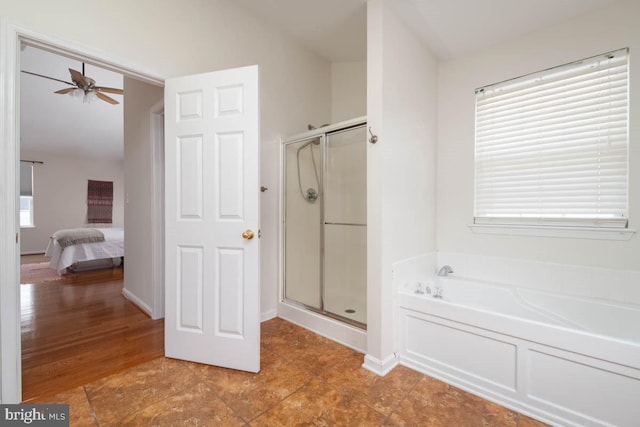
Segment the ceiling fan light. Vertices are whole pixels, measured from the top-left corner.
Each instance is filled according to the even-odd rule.
[[[85,94],[83,100],[84,103],[90,103],[96,99],[97,99],[96,93],[92,91]]]
[[[69,93],[71,97],[76,98],[80,98],[84,96],[84,91],[78,87],[70,92]]]

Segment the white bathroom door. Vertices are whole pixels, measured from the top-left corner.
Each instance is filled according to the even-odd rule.
[[[166,297],[165,330],[165,355],[169,357],[258,373],[260,366],[259,200],[259,145],[258,66],[252,66],[166,80],[165,89],[165,286]]]

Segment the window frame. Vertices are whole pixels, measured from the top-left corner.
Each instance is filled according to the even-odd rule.
[[[34,164],[37,162],[26,160],[21,160],[20,167],[20,177],[19,202],[18,206],[19,214],[19,224],[21,229],[26,228],[35,228],[34,197]],[[28,202],[28,209],[22,209],[23,200]],[[23,218],[26,212],[29,222],[27,223],[23,223]]]
[[[20,199],[19,211],[20,213],[20,228],[35,228],[34,213],[34,196],[22,196],[21,194]],[[28,201],[29,209],[22,209],[23,201]],[[28,223],[23,223],[23,214],[28,215],[29,221]]]
[[[629,84],[629,49],[625,48],[585,59],[476,89],[474,137],[474,180],[473,223],[469,225],[472,231],[481,233],[531,235],[550,237],[571,237],[620,240],[628,240],[635,231],[629,228]],[[535,91],[546,83],[544,78],[562,72],[578,70],[584,63],[591,64],[599,63],[604,58],[614,58],[613,54],[624,58],[623,64],[626,68],[624,83],[626,89],[625,114],[624,121],[626,128],[626,135],[624,139],[625,167],[618,170],[626,174],[624,185],[624,210],[621,217],[603,217],[598,211],[592,210],[590,216],[581,216],[574,213],[549,214],[534,208],[528,212],[516,203],[508,200],[509,206],[523,212],[514,215],[502,214],[496,208],[483,206],[483,210],[478,210],[478,194],[486,199],[487,195],[479,186],[487,182],[485,178],[478,178],[479,116],[478,103],[484,101],[485,89],[499,94],[503,87],[525,85]],[[525,142],[524,162],[533,155],[537,142]],[[519,180],[525,175],[518,172],[520,160],[515,160],[510,167],[511,174]],[[508,105],[500,107],[509,111],[509,116],[522,107]],[[541,102],[536,100],[526,105],[541,109]],[[512,123],[508,122],[504,125],[496,121],[498,128],[510,129]],[[564,92],[568,86],[562,78],[559,92]],[[546,196],[539,191],[535,196],[544,203]],[[526,126],[531,126],[532,119],[524,117]],[[491,110],[482,105],[482,114]],[[498,203],[505,197],[503,193],[499,193]],[[489,147],[496,144],[489,139]],[[556,179],[562,185],[564,178]],[[558,109],[562,115],[566,114],[563,109]],[[485,151],[487,137],[483,141]],[[546,115],[548,110],[540,110]],[[507,97],[511,95],[507,88]],[[489,154],[496,148],[490,148]],[[590,71],[583,74],[589,75]]]

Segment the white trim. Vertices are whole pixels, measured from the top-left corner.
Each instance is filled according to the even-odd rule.
[[[152,300],[152,319],[159,319],[164,317],[165,309],[164,253],[164,229],[165,225],[164,218],[164,100],[154,105],[150,110],[151,160],[151,210],[150,214],[151,224],[151,266]]]
[[[123,288],[121,293],[126,299],[130,301],[146,314],[150,317],[152,317],[152,312],[151,308],[132,292],[125,288]]]
[[[366,340],[367,332],[361,329],[333,319],[329,317],[319,314],[285,302],[279,302],[278,307],[278,316],[302,327],[362,353],[366,352]]]
[[[63,40],[23,28],[16,25],[8,24],[9,29],[18,42],[57,54],[65,56],[106,69],[143,82],[158,86],[164,86],[164,79],[158,76],[153,72],[136,65],[132,67],[124,64],[130,61],[106,52],[68,40]],[[19,46],[15,45],[19,50]]]
[[[396,367],[399,363],[399,358],[397,354],[398,353],[394,353],[383,360],[380,360],[369,354],[366,355],[362,367],[380,376],[384,376]]]
[[[606,240],[612,240],[623,241],[630,240],[636,231],[633,229],[609,228],[587,227],[546,226],[506,225],[473,224],[467,226],[475,233],[486,234],[509,235],[547,237]]]
[[[261,322],[267,321],[275,318],[278,317],[278,314],[276,309],[272,309],[261,313]]]
[[[19,228],[17,204],[18,184],[18,171],[16,167],[19,159],[19,63],[20,43],[22,42],[57,53],[74,56],[80,59],[142,81],[159,86],[163,86],[164,80],[147,71],[126,65],[128,61],[77,43],[52,37],[17,26],[0,17],[0,101],[2,108],[0,119],[0,128],[4,131],[0,147],[0,192],[3,196],[0,211],[0,403],[18,403],[22,400],[21,365],[20,309],[19,288],[19,257],[17,239],[19,235]]]
[[[21,256],[26,255],[44,255],[45,252],[41,250],[37,251],[21,251]]]
[[[4,19],[0,18],[0,87],[0,101],[3,112],[0,118],[0,129],[4,130],[0,144],[0,192],[3,196],[0,211],[0,402],[5,404],[10,403],[18,403],[22,400],[21,379],[21,347],[20,324],[19,274],[19,247],[18,243],[19,231],[18,204],[19,182],[17,165],[19,157],[19,129],[18,122],[19,118],[17,77],[18,63],[18,34]]]

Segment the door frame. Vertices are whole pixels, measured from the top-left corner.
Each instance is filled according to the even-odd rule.
[[[19,180],[17,167],[20,149],[20,68],[20,46],[22,42],[36,47],[91,63],[153,85],[163,86],[165,79],[158,77],[156,73],[130,65],[124,60],[68,40],[60,39],[32,31],[0,19],[0,101],[3,107],[0,116],[0,126],[4,131],[0,145],[0,196],[2,203],[0,212],[0,403],[20,403],[22,399],[22,380],[19,281],[20,277],[20,257],[18,240],[20,231],[17,206],[17,199]],[[159,226],[152,227],[152,241],[157,242],[163,237],[156,235]],[[156,212],[151,212],[155,224],[163,218],[155,218]],[[157,304],[157,295],[154,290],[154,311]],[[162,260],[154,260],[154,265],[162,265]],[[152,172],[155,179],[158,175],[158,171]],[[157,256],[160,251],[154,251],[153,257]]]
[[[165,310],[164,233],[165,224],[164,217],[164,187],[164,99],[151,107],[150,115],[151,157],[151,201],[150,205],[151,241],[152,252],[151,261],[151,281],[153,289],[152,297],[151,316],[153,320],[164,318]]]

